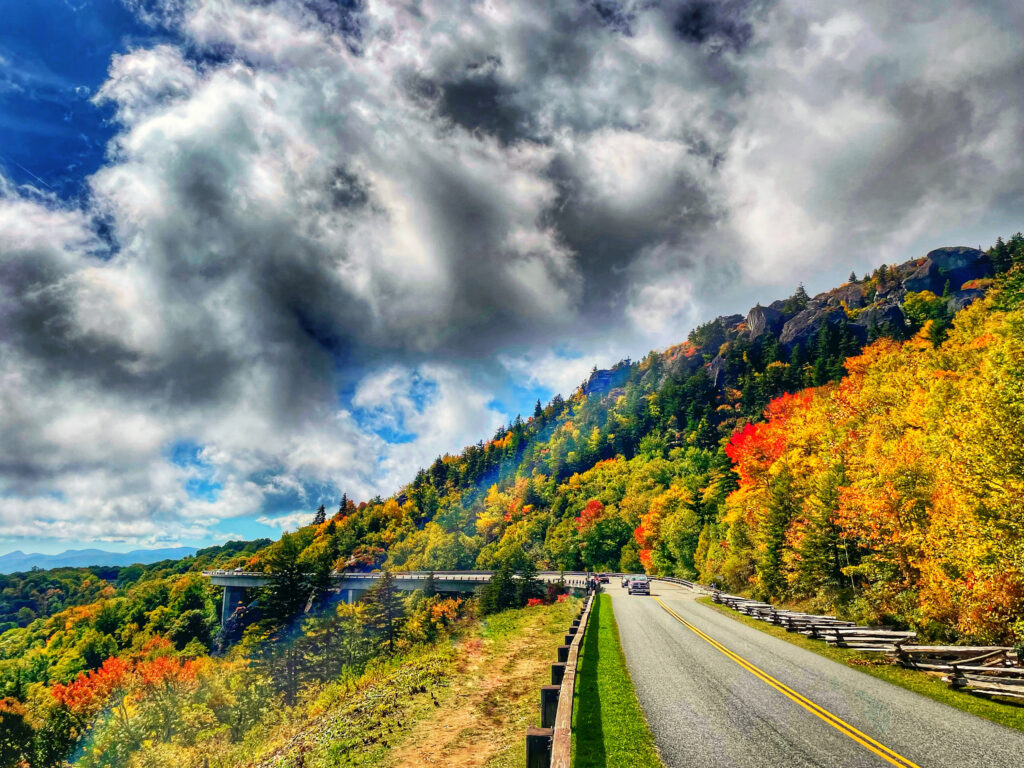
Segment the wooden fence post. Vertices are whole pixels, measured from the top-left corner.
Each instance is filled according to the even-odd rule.
[[[540,704],[541,712],[541,726],[544,728],[550,728],[554,726],[559,698],[560,686],[552,685],[548,685],[541,688]]]
[[[551,684],[560,686],[565,675],[566,663],[555,663],[551,665]]]
[[[553,728],[540,728],[530,725],[527,730],[526,741],[526,762],[527,768],[549,768],[551,760],[551,745],[553,732]]]

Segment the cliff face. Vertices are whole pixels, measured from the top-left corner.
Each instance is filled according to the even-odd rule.
[[[983,251],[966,247],[947,247],[934,250],[922,258],[877,271],[872,277],[850,283],[808,299],[802,306],[799,300],[777,301],[767,307],[759,306],[752,308],[744,319],[737,316],[722,317],[714,321],[714,327],[699,344],[696,356],[706,361],[712,380],[720,387],[724,365],[720,348],[728,341],[738,339],[752,341],[772,335],[785,352],[790,353],[799,345],[805,347],[822,332],[824,326],[843,327],[862,345],[873,335],[901,335],[911,325],[902,307],[908,294],[929,291],[937,296],[946,295],[946,303],[952,313],[984,295],[984,289],[961,287],[966,283],[991,276],[994,272]]]
[[[694,331],[687,342],[663,353],[664,372],[673,376],[688,376],[705,367],[713,385],[720,390],[728,381],[728,365],[723,353],[731,342],[758,342],[763,345],[772,338],[787,357],[798,347],[805,349],[826,330],[844,335],[861,347],[876,336],[903,337],[914,329],[904,309],[905,298],[927,291],[945,298],[945,305],[951,315],[984,295],[984,287],[966,284],[992,276],[993,269],[985,253],[975,248],[959,246],[935,249],[921,258],[881,268],[872,275],[811,297],[796,296],[753,308],[745,315],[721,316]],[[621,364],[614,368],[595,371],[582,388],[584,394],[600,394],[618,387],[628,376],[628,369]]]

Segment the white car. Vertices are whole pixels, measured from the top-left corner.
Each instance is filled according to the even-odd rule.
[[[638,576],[630,579],[627,586],[627,590],[629,595],[640,594],[650,595],[650,582],[647,576]]]

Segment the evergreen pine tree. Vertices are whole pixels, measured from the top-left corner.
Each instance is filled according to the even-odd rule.
[[[785,303],[782,310],[786,314],[795,314],[800,312],[806,308],[809,301],[809,297],[804,287],[801,281],[794,293]]]
[[[337,557],[337,546],[333,537],[328,540],[327,544],[314,563],[309,577],[311,596],[314,605],[319,606],[325,602],[333,585],[333,577],[332,572],[333,564]]]
[[[383,570],[377,584],[367,593],[366,602],[368,609],[367,625],[385,647],[388,654],[393,654],[405,612],[405,603],[397,588],[393,574],[387,570]]]
[[[298,561],[303,548],[296,534],[285,533],[275,547],[271,547],[264,561],[270,580],[260,591],[260,600],[263,611],[263,624],[268,628],[275,628],[286,624],[306,606],[312,590],[309,576],[304,565]]]
[[[326,514],[325,507],[322,503],[317,509],[313,521],[313,525],[318,525],[323,524],[326,520]]]
[[[496,613],[515,606],[516,590],[514,570],[507,560],[502,562],[494,572],[489,583],[482,588],[480,595],[481,610],[485,614]]]
[[[516,603],[519,607],[525,605],[530,598],[541,598],[544,594],[544,587],[538,578],[538,569],[533,559],[523,553],[518,566],[518,577],[515,583]]]
[[[437,581],[433,570],[431,570],[428,574],[423,586],[422,590],[425,597],[435,597],[439,592],[437,585]]]

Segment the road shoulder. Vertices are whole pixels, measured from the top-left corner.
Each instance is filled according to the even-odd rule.
[[[663,768],[651,731],[639,702],[626,662],[610,595],[601,594],[595,604],[582,646],[573,724],[574,768]]]

